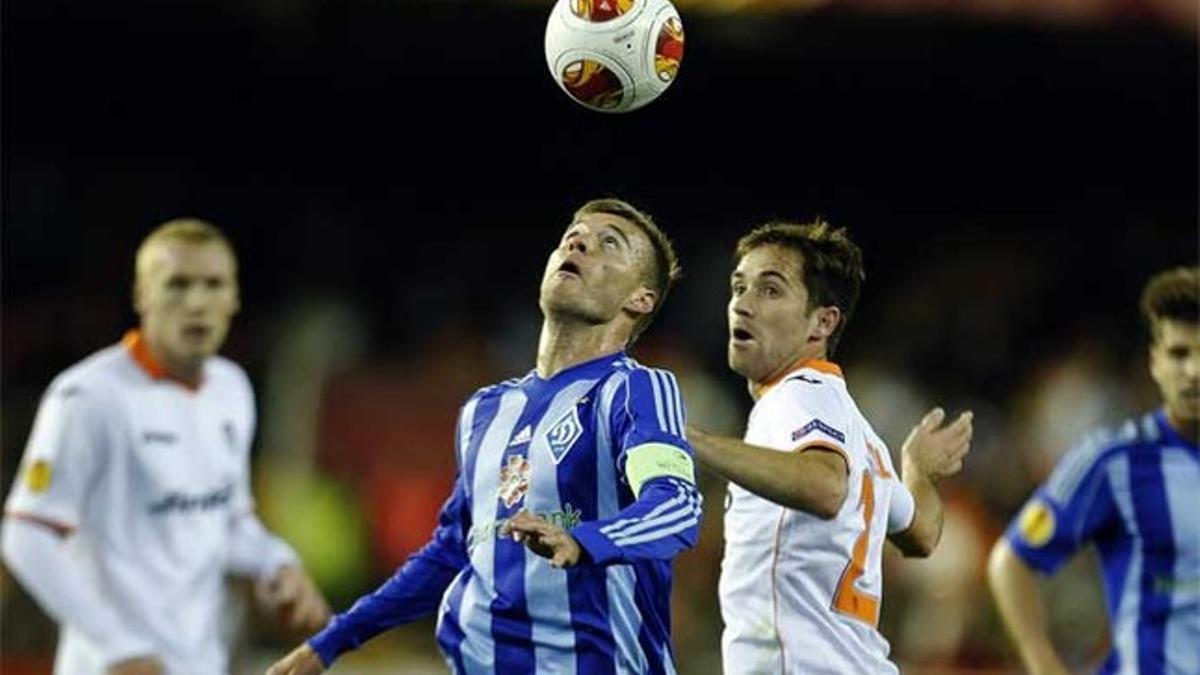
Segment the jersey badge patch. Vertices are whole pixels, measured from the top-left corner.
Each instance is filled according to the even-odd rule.
[[[507,464],[502,467],[500,473],[500,484],[498,490],[498,497],[507,508],[512,508],[523,500],[529,489],[531,466],[524,455],[510,455],[507,460]]]
[[[845,444],[845,437],[844,433],[816,418],[815,418],[791,434],[792,441],[796,441],[814,431],[818,431],[829,437],[834,439],[841,443]]]
[[[52,481],[53,475],[51,464],[46,460],[40,459],[33,462],[26,471],[25,478],[26,485],[33,493],[41,493],[48,489]]]
[[[576,442],[582,435],[583,429],[578,417],[577,407],[573,407],[554,424],[547,433],[547,442],[556,465],[560,463]]]
[[[1056,527],[1056,520],[1053,510],[1040,500],[1034,500],[1023,510],[1020,516],[1018,526],[1021,537],[1026,543],[1035,548],[1043,546],[1053,537]]]

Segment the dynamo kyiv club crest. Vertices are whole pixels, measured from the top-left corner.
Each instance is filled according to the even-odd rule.
[[[581,436],[583,431],[582,426],[579,420],[576,406],[572,406],[570,410],[566,413],[551,427],[546,436],[549,447],[555,463],[558,464]]]

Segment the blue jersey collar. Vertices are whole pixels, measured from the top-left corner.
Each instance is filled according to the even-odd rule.
[[[549,385],[557,388],[569,382],[581,379],[596,378],[612,368],[618,363],[628,358],[624,350],[619,350],[574,365],[564,369],[547,379],[540,377],[535,367],[521,382],[521,386],[530,387],[537,389]]]

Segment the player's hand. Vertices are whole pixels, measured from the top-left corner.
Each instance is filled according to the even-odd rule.
[[[911,430],[902,447],[902,453],[905,471],[914,470],[934,481],[956,474],[961,470],[964,458],[968,451],[973,434],[973,413],[969,411],[963,412],[953,423],[942,426],[946,416],[943,408],[935,407]]]
[[[266,671],[266,675],[317,675],[326,669],[317,654],[307,643],[303,643],[282,659],[276,662]]]
[[[318,630],[326,624],[331,616],[327,602],[315,584],[303,569],[288,565],[281,568],[272,579],[259,585],[258,594],[260,600],[268,611],[277,615],[287,628],[300,633],[310,633]]]
[[[164,667],[157,657],[149,656],[144,656],[121,661],[112,665],[107,668],[107,675],[162,675],[166,672]]]
[[[527,511],[521,511],[509,520],[502,533],[511,535],[515,541],[522,542],[531,550],[539,556],[550,559],[551,566],[558,568],[572,567],[578,563],[582,554],[582,549],[576,540],[565,530]]]

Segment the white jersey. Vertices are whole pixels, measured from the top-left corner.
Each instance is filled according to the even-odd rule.
[[[912,496],[895,473],[888,450],[852,401],[836,364],[811,360],[803,363],[762,394],[750,414],[745,443],[786,451],[817,447],[842,453],[849,467],[848,495],[836,518],[827,520],[776,504],[731,483],[724,524],[726,541],[719,590],[724,629],[722,644],[724,670],[727,675],[741,674],[868,675],[899,672],[887,658],[889,645],[876,628],[882,594],[882,551],[887,534],[908,528],[914,513]]]
[[[225,573],[234,567],[245,573],[255,570],[235,561],[234,523],[253,512],[248,473],[248,455],[255,424],[253,394],[246,375],[236,364],[217,356],[206,361],[201,385],[193,389],[167,378],[134,332],[123,343],[100,351],[56,377],[43,398],[6,511],[9,516],[35,521],[70,534],[65,545],[87,579],[123,623],[123,632],[150,643],[170,674],[215,674],[227,672],[227,650],[221,632]],[[64,675],[99,675],[105,671],[106,645],[95,644],[66,618],[61,630],[54,673]],[[263,571],[295,559],[289,547],[272,538],[270,544],[256,547]]]

